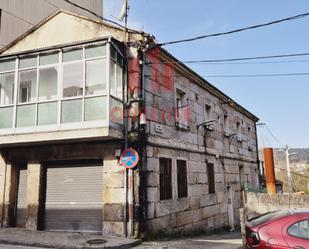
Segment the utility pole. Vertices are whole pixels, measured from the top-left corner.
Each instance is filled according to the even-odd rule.
[[[289,150],[288,144],[285,149],[286,159],[287,173],[288,189],[289,194],[292,194],[292,188],[291,177],[290,166],[290,162],[289,155],[290,157]]]

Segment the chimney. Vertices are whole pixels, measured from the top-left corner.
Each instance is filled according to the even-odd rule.
[[[267,192],[271,194],[275,194],[276,192],[276,181],[274,165],[273,149],[271,148],[264,148],[263,152],[264,156],[265,165],[266,175],[266,186]]]

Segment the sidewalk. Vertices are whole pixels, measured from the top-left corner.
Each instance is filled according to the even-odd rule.
[[[141,242],[138,240],[123,238],[113,237],[103,237],[99,235],[90,234],[86,233],[67,233],[57,232],[35,231],[29,231],[24,229],[16,228],[6,228],[4,229],[0,229],[0,244],[20,245],[29,246],[49,248],[68,249],[98,249],[102,248],[109,249],[122,249],[131,248],[138,245]]]
[[[169,240],[163,241],[159,241],[145,242],[135,248],[138,249],[242,249],[242,243],[241,236],[240,232],[236,231],[234,232],[226,232],[215,234],[209,235],[205,235],[193,237],[188,237]]]

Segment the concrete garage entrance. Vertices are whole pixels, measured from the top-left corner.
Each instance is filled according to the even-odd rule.
[[[91,160],[89,161],[66,161],[46,164],[44,168],[45,187],[44,218],[44,229],[51,231],[72,231],[95,232],[102,232],[103,189],[103,160]]]

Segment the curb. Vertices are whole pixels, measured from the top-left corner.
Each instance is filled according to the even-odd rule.
[[[4,240],[0,240],[0,244],[12,245],[25,246],[38,247],[45,248],[64,249],[127,249],[138,246],[139,245],[143,242],[140,239],[129,243],[117,245],[108,245],[108,241],[105,245],[95,246],[85,245],[77,246],[73,246],[55,245],[53,246],[44,244],[42,243],[28,242],[12,241]]]

